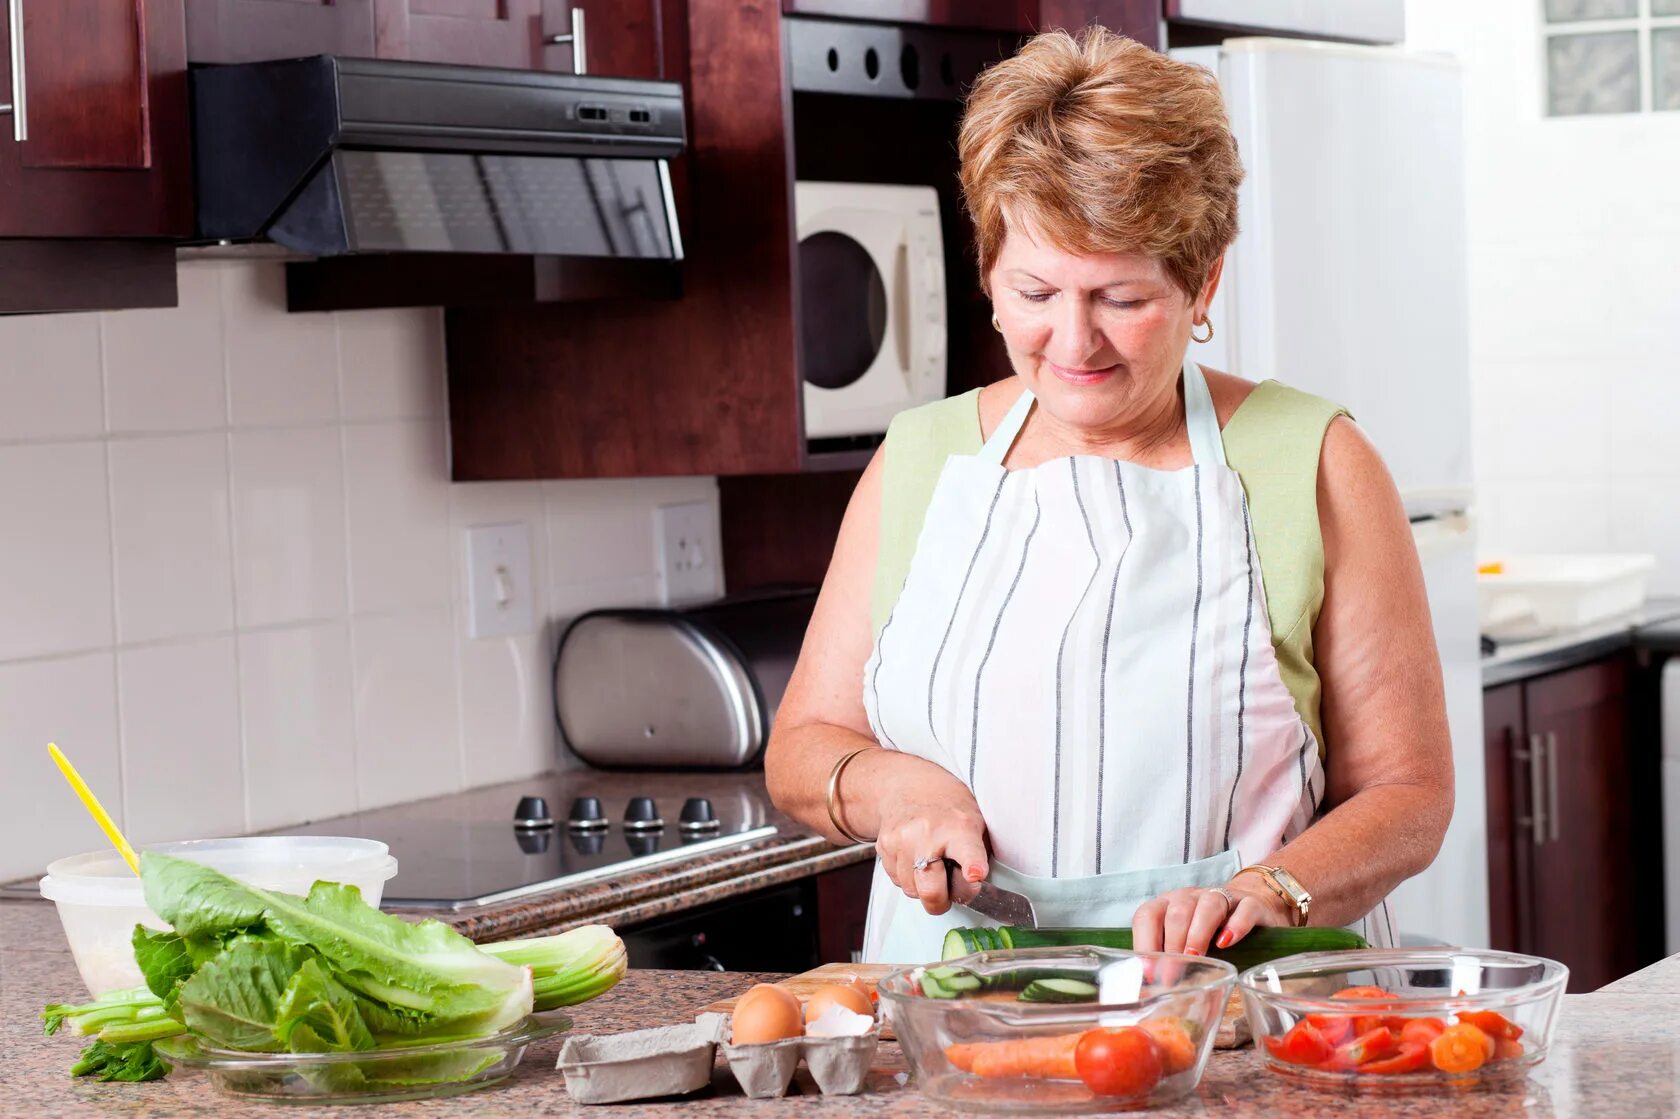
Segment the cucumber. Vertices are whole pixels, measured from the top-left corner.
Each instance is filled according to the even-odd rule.
[[[925,968],[920,984],[925,997],[952,999],[979,989],[982,985],[981,979],[972,973],[960,968],[940,966]]]
[[[987,950],[1088,946],[1131,950],[1133,934],[1129,928],[1042,928],[1002,927],[994,929],[954,929],[947,933],[943,947],[945,959]],[[1304,952],[1358,949],[1370,946],[1357,934],[1341,928],[1311,928],[1287,929],[1262,927],[1253,930],[1239,942],[1226,949],[1210,948],[1209,956],[1232,963],[1239,971],[1286,956]]]
[[[1019,1002],[1076,1003],[1096,1001],[1099,988],[1083,979],[1035,979],[1020,992]]]
[[[941,981],[929,971],[923,974],[920,983],[922,992],[925,997],[939,999],[946,999],[955,997],[953,993],[947,990]]]

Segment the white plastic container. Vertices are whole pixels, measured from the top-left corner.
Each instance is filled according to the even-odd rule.
[[[41,895],[55,904],[80,975],[93,996],[142,985],[144,980],[134,960],[130,941],[135,923],[161,929],[169,927],[146,906],[140,881],[115,851],[105,849],[53,861],[40,884]],[[275,836],[200,840],[150,845],[145,849],[200,862],[257,887],[302,895],[318,880],[356,885],[369,905],[379,905],[385,883],[397,873],[397,862],[384,843],[352,837]]]
[[[1647,554],[1538,554],[1500,557],[1499,572],[1478,574],[1479,612],[1482,632],[1491,636],[1534,637],[1584,627],[1637,610],[1645,601],[1648,580],[1657,563],[1655,556]]]

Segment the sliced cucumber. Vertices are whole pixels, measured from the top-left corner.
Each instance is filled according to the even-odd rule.
[[[983,985],[980,977],[970,974],[964,974],[946,981],[943,985],[948,989],[960,995],[980,989]]]
[[[944,958],[951,959],[977,951],[1050,947],[1092,946],[1128,950],[1132,947],[1132,931],[1128,928],[1040,928],[1003,927],[999,928],[954,929],[947,933],[943,947]],[[1262,927],[1253,930],[1239,942],[1226,949],[1213,948],[1208,955],[1229,962],[1240,970],[1296,953],[1367,948],[1367,942],[1356,934],[1342,928],[1311,928],[1289,929]]]
[[[1076,1003],[1095,1001],[1099,989],[1093,984],[1081,979],[1052,978],[1031,981],[1019,994],[1019,1002]]]

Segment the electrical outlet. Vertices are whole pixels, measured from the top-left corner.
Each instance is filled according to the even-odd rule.
[[[721,594],[721,549],[716,511],[710,503],[693,502],[676,505],[661,506],[654,511],[656,551],[661,583],[661,601],[667,605],[691,603],[716,597]]]
[[[468,528],[466,532],[469,627],[471,637],[476,639],[531,632],[535,627],[534,594],[529,526],[522,522]]]

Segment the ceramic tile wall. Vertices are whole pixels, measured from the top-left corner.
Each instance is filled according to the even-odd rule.
[[[1484,551],[1644,551],[1660,557],[1654,589],[1680,595],[1680,267],[1680,212],[1673,185],[1680,181],[1680,112],[1545,118],[1541,5],[1535,0],[1408,0],[1408,35],[1413,46],[1452,51],[1462,61],[1465,83],[1474,437]]]
[[[664,503],[717,500],[713,478],[453,485],[448,483],[441,312],[426,310],[287,315],[279,264],[196,261],[180,268],[181,305],[174,310],[0,319],[0,879],[37,872],[49,859],[102,844],[44,754],[48,739],[64,747],[135,842],[261,830],[533,774],[563,763],[553,731],[548,680],[555,637],[563,620],[591,606],[652,604],[658,597],[651,510]],[[506,638],[471,640],[465,617],[463,532],[470,525],[515,522],[531,527],[539,630]]]

